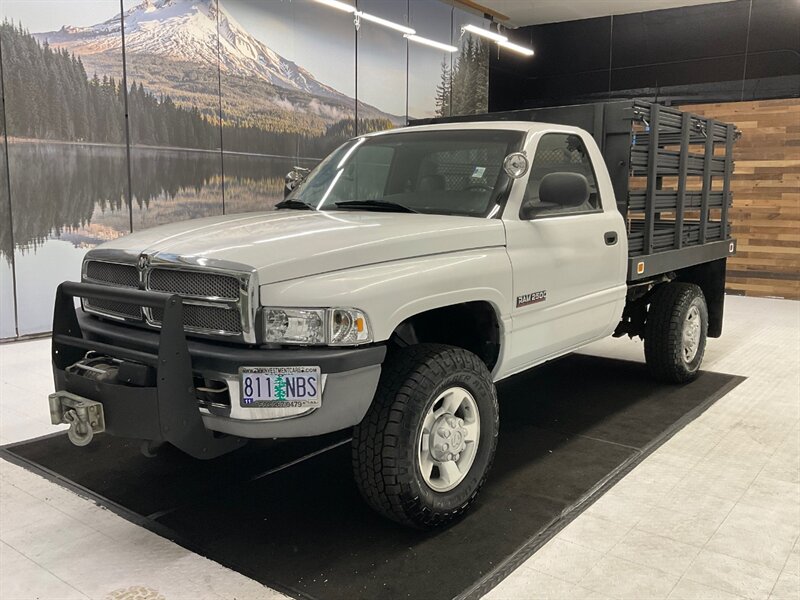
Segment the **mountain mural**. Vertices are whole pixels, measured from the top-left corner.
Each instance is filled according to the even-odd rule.
[[[229,91],[223,90],[223,117],[232,125],[247,125],[274,132],[312,134],[321,134],[329,126],[343,119],[352,119],[356,100],[317,80],[309,71],[276,53],[266,44],[252,35],[224,9],[224,4],[215,0],[145,0],[124,13],[92,26],[84,27],[63,26],[60,30],[33,34],[38,41],[59,49],[64,49],[80,57],[88,73],[111,74],[117,71],[122,47],[121,20],[124,24],[126,61],[129,81],[141,83],[148,92],[167,95],[178,105],[198,106],[201,112],[216,114],[219,100],[217,65]],[[359,118],[390,120],[393,125],[403,124],[405,117],[389,114],[359,102]]]
[[[423,46],[405,44],[400,36],[363,23],[355,53],[356,36],[347,17],[308,0],[116,0],[74,3],[63,0],[0,0],[0,27],[4,109],[0,125],[0,195],[10,192],[0,204],[0,287],[5,292],[0,303],[0,337],[39,333],[50,329],[54,291],[61,280],[80,278],[80,261],[87,247],[161,223],[212,215],[269,209],[282,198],[285,174],[295,165],[310,167],[353,134],[402,125],[404,117],[390,113],[385,97],[412,98],[415,114],[485,111],[488,53],[486,46],[460,37],[460,52],[451,56]],[[435,39],[448,40],[463,23],[483,21],[453,6],[449,0],[414,0],[410,14]],[[354,101],[355,90],[382,90],[369,96],[374,105]],[[387,46],[374,41],[384,37],[395,41]]]

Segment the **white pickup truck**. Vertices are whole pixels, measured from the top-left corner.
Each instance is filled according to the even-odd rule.
[[[295,170],[287,179],[288,196],[274,211],[207,218],[162,226],[106,243],[86,254],[81,283],[62,283],[56,301],[52,350],[56,390],[49,399],[53,423],[70,423],[70,440],[84,446],[99,432],[144,440],[146,453],[167,442],[198,458],[211,458],[238,447],[248,439],[311,436],[352,428],[352,459],[356,481],[366,501],[383,515],[412,527],[431,528],[450,521],[468,510],[489,474],[500,426],[495,382],[615,333],[643,336],[647,363],[655,376],[667,382],[684,382],[698,374],[708,336],[721,334],[725,258],[736,250],[727,223],[733,127],[653,105],[602,105],[603,133],[594,135],[579,127],[533,121],[535,110],[492,121],[439,123],[359,136],[342,145],[308,174]],[[625,174],[616,181],[629,189],[616,190],[606,163]]]

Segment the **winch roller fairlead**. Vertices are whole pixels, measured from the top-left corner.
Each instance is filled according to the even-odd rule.
[[[56,296],[53,330],[53,361],[57,392],[49,396],[51,420],[54,424],[69,424],[69,440],[80,447],[90,443],[95,434],[106,431],[111,434],[145,441],[145,453],[164,442],[168,442],[196,458],[214,458],[244,444],[245,439],[217,434],[205,428],[199,410],[190,357],[183,327],[183,305],[181,297],[173,294],[82,283],[65,282],[59,286]],[[157,353],[113,346],[101,340],[85,338],[76,315],[75,297],[135,304],[164,311]]]

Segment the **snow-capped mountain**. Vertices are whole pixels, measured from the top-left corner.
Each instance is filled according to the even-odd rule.
[[[161,59],[186,63],[217,65],[218,59],[223,73],[262,80],[280,88],[302,92],[320,97],[353,103],[352,99],[318,80],[307,70],[276,53],[264,43],[254,37],[219,5],[213,0],[146,0],[122,14],[125,25],[125,50],[128,55],[143,54],[157,56]],[[58,31],[34,34],[41,41],[65,48],[83,57],[120,51],[122,42],[120,31],[120,15],[101,23],[87,27],[64,26]]]

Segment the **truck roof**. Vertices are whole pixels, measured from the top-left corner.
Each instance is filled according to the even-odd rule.
[[[495,130],[509,130],[526,132],[548,130],[554,130],[570,132],[580,131],[579,127],[548,123],[525,121],[518,121],[498,120],[494,121],[462,122],[433,124],[410,126],[371,133],[359,137],[371,137],[409,131],[463,130],[467,129],[484,130],[488,129]]]

